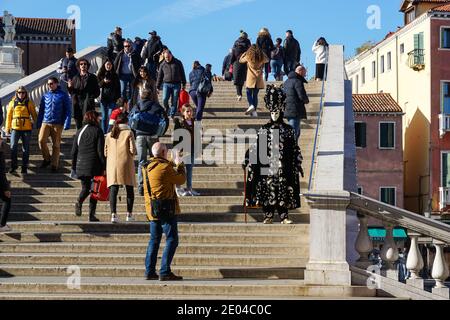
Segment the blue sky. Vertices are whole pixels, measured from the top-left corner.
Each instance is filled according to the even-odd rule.
[[[77,50],[92,45],[105,45],[107,36],[117,24],[124,28],[124,36],[132,38],[136,36],[147,37],[149,31],[156,30],[175,55],[184,62],[186,72],[190,70],[193,60],[199,60],[203,65],[210,62],[213,66],[213,72],[220,73],[223,58],[239,35],[239,30],[243,28],[254,42],[261,27],[268,27],[273,38],[279,37],[284,38],[286,29],[292,29],[302,48],[302,61],[308,68],[310,77],[314,72],[314,57],[311,51],[312,44],[318,37],[323,36],[332,44],[345,44],[347,58],[352,56],[356,47],[368,40],[380,40],[389,32],[402,25],[403,18],[399,10],[401,0],[347,0],[343,1],[331,0],[314,1],[298,0],[152,0],[115,1],[59,0],[0,0],[0,12],[6,9],[18,17],[35,17],[68,18],[72,14],[67,12],[69,7],[73,5],[80,7],[81,29],[77,30]],[[381,29],[370,30],[367,26],[367,21],[370,15],[366,11],[370,5],[377,5],[381,10]]]

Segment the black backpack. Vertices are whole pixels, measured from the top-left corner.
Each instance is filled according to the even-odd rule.
[[[204,71],[202,75],[200,83],[197,89],[197,93],[204,95],[205,95],[209,94],[212,90],[212,83],[211,79],[208,74],[208,72]]]

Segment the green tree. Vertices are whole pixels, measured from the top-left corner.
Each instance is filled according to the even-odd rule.
[[[374,47],[376,43],[373,41],[369,40],[369,41],[364,42],[361,46],[357,47],[355,51],[357,55],[367,50],[369,50]]]

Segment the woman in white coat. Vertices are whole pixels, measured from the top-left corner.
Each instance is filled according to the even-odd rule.
[[[325,38],[321,37],[314,44],[311,50],[315,53],[316,57],[316,81],[323,81],[325,77],[325,67],[327,62],[328,54],[328,48],[329,46]]]

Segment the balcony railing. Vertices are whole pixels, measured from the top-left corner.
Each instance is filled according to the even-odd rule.
[[[425,50],[423,49],[414,49],[414,50],[408,53],[408,61],[409,67],[415,70],[415,71],[419,71],[425,69]]]
[[[440,114],[439,117],[439,129],[441,139],[449,130],[450,132],[450,114]]]
[[[442,187],[439,189],[439,193],[440,199],[439,205],[440,211],[449,205],[450,205],[450,188],[446,188]]]

